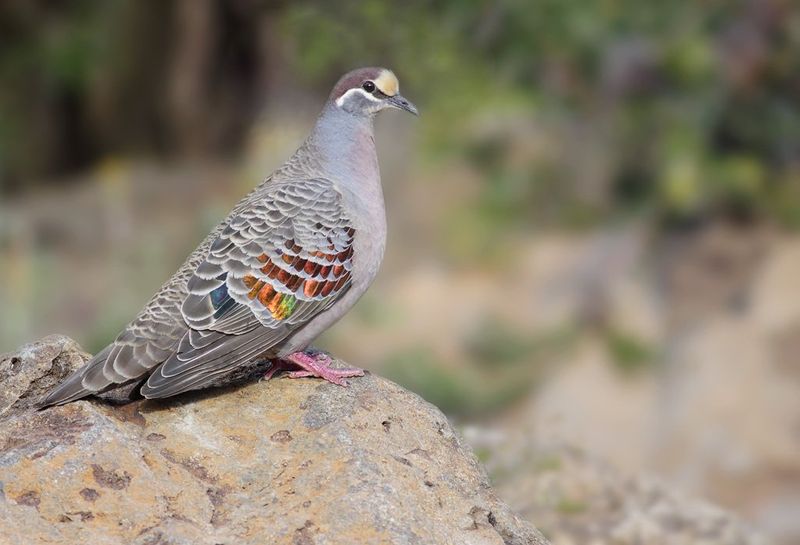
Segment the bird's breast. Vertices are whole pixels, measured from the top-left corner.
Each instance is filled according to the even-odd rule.
[[[365,289],[374,280],[383,259],[386,243],[387,226],[382,194],[374,195],[369,199],[364,199],[354,207],[353,216],[351,220],[355,228],[353,255],[353,267],[352,276],[355,289]]]

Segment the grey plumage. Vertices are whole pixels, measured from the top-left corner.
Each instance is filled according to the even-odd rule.
[[[382,193],[371,120],[376,112],[389,106],[417,113],[414,107],[398,94],[396,78],[386,69],[370,68],[353,71],[342,78],[334,89],[310,136],[290,159],[235,206],[230,215],[217,226],[116,339],[49,394],[42,406],[64,403],[136,381],[145,381],[140,391],[146,398],[160,398],[208,386],[232,370],[258,359],[282,357],[302,349],[349,310],[374,279],[383,256],[386,228]],[[377,91],[368,94],[366,82],[377,84]]]

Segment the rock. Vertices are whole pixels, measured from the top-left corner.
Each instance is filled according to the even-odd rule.
[[[74,341],[64,336],[54,335],[24,346],[15,353],[0,355],[0,409],[0,418],[10,412],[17,411],[31,407],[46,393],[73,371],[81,366],[89,357]]]
[[[631,474],[653,474],[690,497],[702,497],[731,511],[782,545],[800,544],[800,395],[800,297],[792,297],[800,272],[800,236],[784,234],[765,239],[763,233],[714,228],[698,240],[675,245],[658,260],[675,269],[654,276],[642,273],[650,266],[645,260],[616,272],[607,291],[609,332],[624,334],[650,353],[640,367],[626,368],[611,348],[610,335],[577,334],[567,348],[548,356],[546,377],[525,401],[490,423],[493,434],[503,429],[540,445],[557,442],[573,445]],[[500,482],[493,483],[514,509],[523,510],[509,494],[520,487],[519,469],[506,491]],[[540,311],[540,298],[530,299],[527,308]],[[544,519],[536,517],[536,524],[550,537]],[[506,444],[491,447],[491,452],[510,451]],[[517,464],[528,464],[529,454],[517,456]],[[657,279],[663,276],[671,278],[669,283]]]
[[[178,544],[339,544],[368,543],[429,544],[547,544],[545,538],[497,499],[476,459],[437,409],[397,385],[372,375],[353,380],[347,389],[316,380],[281,379],[191,394],[164,401],[138,401],[119,407],[96,401],[82,401],[37,412],[29,407],[48,385],[84,359],[84,353],[69,339],[51,337],[1,359],[5,390],[1,399],[5,414],[0,422],[0,534],[7,543]]]
[[[571,445],[562,443],[545,444],[521,437],[511,438],[497,431],[471,427],[465,430],[466,439],[480,451],[498,453],[486,461],[498,490],[523,517],[536,520],[538,525],[554,543],[561,545],[591,544],[596,545],[771,545],[771,541],[740,518],[710,502],[685,494],[672,483],[666,483],[649,475],[627,476],[595,456]]]

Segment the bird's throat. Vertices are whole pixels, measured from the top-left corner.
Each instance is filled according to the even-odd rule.
[[[309,138],[309,144],[316,149],[322,170],[331,174],[341,183],[378,180],[379,176],[372,118],[356,116],[335,108],[325,109],[319,119],[315,128]]]

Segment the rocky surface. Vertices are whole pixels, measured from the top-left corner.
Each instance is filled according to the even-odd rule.
[[[662,296],[670,304],[660,307],[656,298],[644,296],[648,280],[629,268],[614,278],[610,321],[613,328],[643,341],[658,357],[635,372],[620,371],[604,339],[584,337],[554,363],[546,382],[509,418],[490,427],[533,438],[536,450],[549,443],[570,444],[628,473],[658,475],[673,488],[725,507],[784,545],[800,543],[800,368],[800,297],[794,296],[800,271],[800,237],[774,237],[767,255],[757,260],[758,243],[744,239],[738,231],[723,233],[716,231],[694,244],[710,247],[703,252],[688,246],[685,251],[707,257],[673,263],[673,291]],[[508,445],[491,447],[509,452]],[[546,531],[544,522],[536,518],[539,527]],[[527,455],[521,452],[516,458],[523,461]]]
[[[30,408],[44,395],[74,370],[80,367],[88,357],[73,340],[64,336],[54,335],[24,346],[15,353],[0,355],[0,419],[6,414]]]
[[[536,529],[519,519],[494,495],[478,462],[437,409],[397,385],[371,375],[354,380],[347,389],[314,380],[281,379],[185,396],[163,402],[139,401],[118,407],[88,400],[36,412],[31,406],[41,393],[86,358],[75,343],[63,337],[51,337],[0,358],[0,536],[3,543],[182,544],[280,544],[307,545],[369,543],[426,544],[546,544]]]
[[[498,491],[509,504],[528,520],[534,520],[554,545],[770,545],[772,541],[733,514],[709,502],[679,491],[676,486],[645,475],[633,477],[624,475],[613,467],[582,450],[562,443],[545,444],[528,442],[523,438],[510,439],[494,431],[471,427],[465,430],[467,440],[481,452],[497,453],[486,461]],[[517,462],[524,455],[525,464]]]

